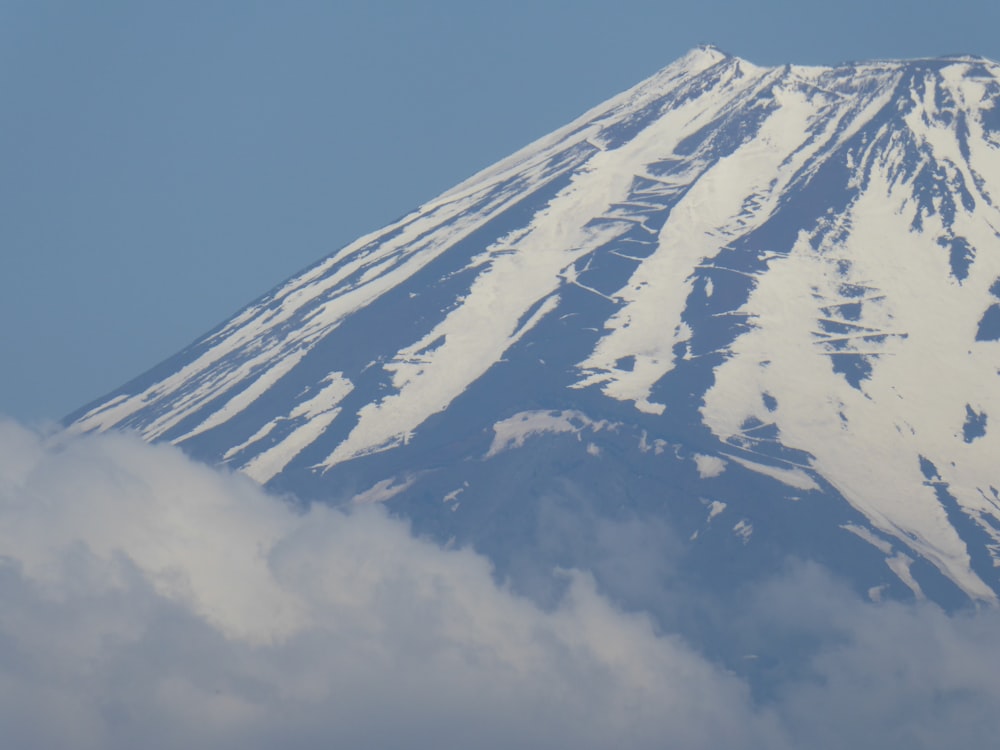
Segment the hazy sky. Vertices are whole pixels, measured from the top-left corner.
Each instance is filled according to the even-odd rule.
[[[7,0],[0,4],[0,205],[4,206],[0,229],[0,412],[30,421],[58,417],[119,385],[168,356],[283,279],[368,230],[373,230],[662,67],[699,43],[708,42],[760,64],[825,63],[874,57],[915,57],[967,52],[1000,59],[1000,4],[993,0],[793,2],[644,2],[640,0],[482,3],[447,0],[416,2],[51,2]]]

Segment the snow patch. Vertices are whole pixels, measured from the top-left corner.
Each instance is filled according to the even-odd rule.
[[[417,477],[412,475],[402,478],[390,478],[379,481],[368,489],[353,496],[351,502],[356,505],[379,503],[385,502],[411,486]]]
[[[807,490],[818,490],[819,486],[806,472],[799,468],[784,468],[760,463],[730,454],[724,454],[731,460],[749,470],[769,477],[796,489]]]
[[[726,463],[724,459],[714,456],[703,454],[695,454],[693,457],[700,477],[703,479],[716,477],[720,475],[725,471]]]
[[[886,555],[890,555],[893,549],[892,544],[878,537],[868,529],[854,524],[849,523],[847,524],[842,524],[841,527],[862,539]]]
[[[744,544],[748,543],[753,533],[753,525],[744,518],[734,525],[733,530],[734,534],[739,537]]]
[[[490,458],[504,451],[522,447],[528,438],[548,433],[553,434],[579,433],[585,429],[597,431],[608,428],[611,424],[605,420],[593,421],[581,412],[575,410],[561,411],[536,410],[518,413],[493,425],[494,438],[485,457]]]

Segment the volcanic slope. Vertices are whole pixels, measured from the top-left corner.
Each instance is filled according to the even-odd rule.
[[[947,606],[997,599],[1000,580],[1000,65],[977,57],[868,62],[837,67],[760,67],[704,46],[553,133],[283,283],[185,350],[66,420],[74,431],[132,429],[312,502],[387,502],[424,534],[475,545],[512,578],[531,565],[575,565],[603,550],[602,529],[640,529],[635,545],[685,571],[693,585],[726,589],[774,570],[789,556],[819,561],[871,597],[930,598]],[[619,576],[618,593],[628,599],[628,576]]]

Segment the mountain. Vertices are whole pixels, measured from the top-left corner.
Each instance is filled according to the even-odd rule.
[[[312,503],[385,502],[424,535],[482,550],[515,586],[543,600],[560,584],[544,570],[584,565],[617,600],[641,606],[661,572],[722,599],[798,558],[826,566],[868,598],[928,598],[948,608],[998,600],[1000,583],[1000,64],[974,57],[869,62],[833,67],[761,67],[704,46],[562,128],[286,281],[177,355],[66,419],[71,431],[126,429],[244,473],[274,490]],[[660,619],[701,618],[660,606]],[[687,633],[707,625],[690,619],[676,626]]]

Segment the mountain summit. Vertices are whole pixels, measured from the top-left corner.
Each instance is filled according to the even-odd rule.
[[[602,559],[607,529],[633,534],[650,576],[663,555],[686,571],[692,584],[731,589],[774,570],[791,556],[826,565],[868,597],[930,598],[946,606],[997,599],[1000,587],[1000,65],[974,57],[871,62],[834,67],[761,67],[703,46],[632,88],[376,232],[366,235],[282,284],[179,354],[67,419],[73,431],[131,429],[311,502],[387,502],[422,533],[480,548],[519,586],[535,586],[530,570]],[[627,601],[631,574],[612,563],[595,566],[600,583]]]

